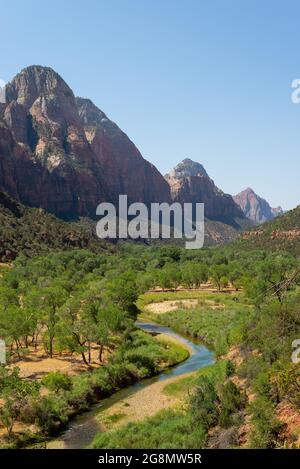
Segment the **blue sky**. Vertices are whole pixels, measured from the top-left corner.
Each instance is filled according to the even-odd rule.
[[[300,77],[300,3],[296,1],[256,0],[84,0],[71,0],[44,2],[33,0],[8,2],[0,0],[1,12],[0,77],[7,81],[28,64],[51,65],[65,79],[77,95],[90,98],[130,136],[145,157],[156,165],[163,174],[185,157],[201,162],[219,187],[232,194],[250,186],[275,206],[280,205],[288,209],[300,204],[299,176],[300,172],[300,106],[291,103],[291,81]]]

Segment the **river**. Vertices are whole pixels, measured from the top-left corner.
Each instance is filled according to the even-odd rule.
[[[197,370],[214,362],[214,353],[198,341],[178,334],[168,327],[162,326],[155,323],[138,321],[137,324],[142,330],[152,334],[166,334],[173,337],[187,347],[190,351],[190,356],[183,362],[151,378],[142,380],[142,381],[116,392],[111,396],[103,400],[98,404],[93,406],[91,410],[80,415],[71,421],[65,432],[56,439],[47,444],[47,449],[55,449],[59,448],[72,449],[85,448],[90,444],[97,433],[104,431],[99,418],[104,409],[108,408],[117,402],[137,392],[153,383],[168,379],[172,377],[180,376]]]

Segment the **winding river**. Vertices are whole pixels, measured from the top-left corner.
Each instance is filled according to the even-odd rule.
[[[100,417],[102,412],[110,407],[114,404],[130,396],[144,388],[154,383],[168,379],[172,377],[180,376],[197,370],[214,362],[214,356],[212,351],[211,351],[198,341],[179,335],[170,328],[153,323],[138,321],[137,324],[142,330],[152,334],[166,334],[174,338],[188,348],[190,352],[190,356],[183,362],[171,368],[152,378],[143,380],[119,391],[115,393],[110,397],[101,401],[98,405],[93,406],[91,410],[73,419],[64,433],[56,439],[47,444],[47,449],[52,449],[63,448],[67,449],[76,448],[85,448],[91,443],[95,435],[103,430]]]

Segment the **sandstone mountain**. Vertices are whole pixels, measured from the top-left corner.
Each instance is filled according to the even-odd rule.
[[[106,194],[109,200],[116,202],[118,194],[128,194],[128,202],[144,202],[148,205],[152,202],[170,202],[170,191],[168,186],[162,176],[154,165],[144,160],[139,151],[125,133],[89,100],[81,98],[76,98],[77,106],[86,137],[97,160],[103,170],[105,181]]]
[[[0,106],[0,190],[5,191],[28,206],[40,207],[63,218],[70,219],[80,216],[89,216],[94,217],[97,205],[103,200],[115,202],[119,194],[127,193],[129,202],[140,201],[150,204],[152,202],[170,201],[169,186],[156,168],[145,160],[130,139],[89,100],[76,99],[72,91],[60,76],[50,68],[38,66],[30,66],[17,75],[6,87],[6,103]]]
[[[182,203],[199,203],[201,202],[205,204],[205,217],[209,219],[218,221],[233,225],[239,226],[239,222],[245,219],[244,215],[240,208],[234,201],[231,195],[226,194],[217,187],[209,176],[202,165],[189,159],[185,159],[165,176],[165,177],[170,186],[172,199],[177,202]]]
[[[250,187],[233,197],[235,201],[241,208],[246,217],[253,221],[254,223],[259,224],[263,223],[283,214],[282,207],[272,208],[266,200],[257,195]]]
[[[0,104],[0,191],[7,193],[16,201],[26,206],[40,208],[66,220],[72,220],[84,217],[95,218],[97,204],[103,201],[117,202],[119,194],[128,194],[128,202],[144,202],[149,206],[151,202],[171,202],[172,199],[181,202],[204,202],[207,221],[205,234],[206,244],[217,244],[229,241],[237,236],[237,232],[245,225],[246,218],[230,196],[218,189],[200,164],[186,159],[174,169],[165,179],[153,165],[144,159],[134,144],[122,130],[88,99],[76,98],[67,83],[51,68],[39,66],[30,66],[19,73],[6,87],[6,104]],[[34,212],[37,217],[43,212]],[[83,241],[84,247],[88,243]]]

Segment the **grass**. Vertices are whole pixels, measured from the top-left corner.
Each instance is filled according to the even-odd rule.
[[[125,426],[113,431],[97,435],[92,443],[91,448],[98,449],[102,448],[109,449],[174,449],[172,448],[183,449],[198,448],[202,446],[205,440],[205,433],[201,426],[195,428],[189,416],[183,412],[171,410],[163,410],[155,415],[154,417],[148,418],[141,422],[135,423],[130,423]]]
[[[179,291],[155,292],[148,292],[140,296],[137,302],[137,305],[140,310],[143,310],[146,305],[151,303],[160,302],[168,300],[175,300],[173,301],[188,299],[211,300],[217,303],[221,303],[228,304],[234,303],[233,298],[242,298],[244,294],[240,291],[233,293],[235,294],[222,292],[218,293],[196,290],[187,291],[183,291],[177,290]]]
[[[217,376],[224,377],[225,380],[227,361],[225,360],[221,360],[212,365],[209,365],[199,370],[195,373],[179,380],[166,385],[163,392],[167,395],[177,397],[184,397],[188,396],[196,385],[197,381],[200,376],[209,376],[207,377]]]
[[[180,363],[186,360],[190,355],[189,351],[186,346],[185,346],[166,334],[160,334],[154,338],[161,344],[166,353],[167,361],[166,366],[172,366],[176,364]]]
[[[186,395],[191,391],[195,384],[195,383],[197,375],[195,372],[195,374],[187,376],[177,381],[170,383],[166,385],[163,391],[165,395],[171,396],[178,397]]]
[[[205,429],[200,425],[195,425],[191,414],[181,410],[173,410],[167,409],[159,412],[154,416],[137,423],[129,423],[117,429],[102,433],[97,435],[92,443],[91,448],[119,449],[117,448],[128,449],[150,448],[153,449],[189,449],[202,447],[205,443],[207,435]],[[197,379],[201,376],[207,376],[219,382],[223,382],[226,376],[227,364],[227,360],[221,360],[215,364],[200,370],[195,374],[170,384],[164,388],[164,392],[172,396],[182,394],[184,398],[189,398],[189,393],[197,384]]]
[[[241,312],[239,308],[227,308],[223,310],[216,310],[207,306],[190,309],[179,309],[175,311],[155,315],[155,313],[149,313],[147,316],[159,323],[172,328],[178,332],[201,340],[205,343],[213,347],[218,355],[222,354],[226,352],[226,338],[233,324]]]
[[[116,413],[114,414],[105,416],[104,420],[103,418],[103,423],[107,425],[113,424],[118,422],[123,419],[126,415],[127,414],[121,413]]]
[[[234,323],[240,315],[251,308],[245,300],[242,291],[235,294],[202,292],[193,292],[179,291],[177,292],[171,292],[147,293],[141,296],[138,301],[138,306],[142,312],[141,316],[172,328],[178,332],[201,340],[215,349],[217,355],[221,355],[227,351],[227,336]],[[198,299],[198,306],[191,308],[185,308],[178,304],[178,309],[169,312],[157,314],[146,309],[148,304],[170,300],[179,301],[185,299]]]

